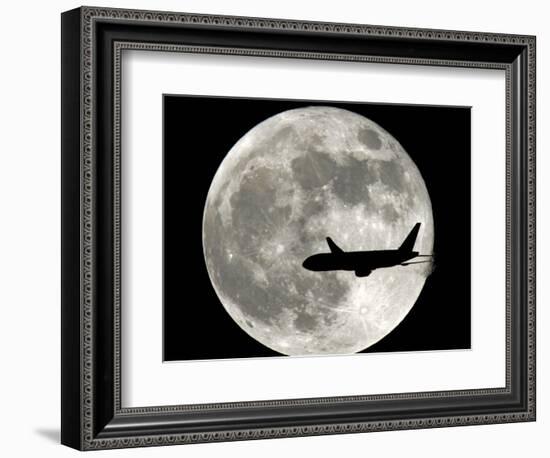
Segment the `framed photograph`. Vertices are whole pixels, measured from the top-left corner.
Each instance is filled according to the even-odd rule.
[[[535,37],[529,36],[82,7],[62,14],[62,444],[84,450],[497,423],[535,420]]]

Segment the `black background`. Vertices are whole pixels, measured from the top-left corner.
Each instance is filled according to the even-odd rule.
[[[454,107],[337,102],[164,95],[164,269],[164,360],[210,359],[279,356],[280,354],[264,346],[244,332],[227,313],[219,301],[208,277],[202,249],[202,221],[204,206],[211,181],[225,155],[242,136],[260,122],[285,110],[307,106],[326,105],[346,109],[365,116],[379,124],[397,139],[415,162],[425,181],[432,203],[435,231],[434,247],[435,269],[428,279],[415,305],[405,318],[391,333],[363,352],[416,351],[470,348],[471,331],[470,286],[470,108]]]

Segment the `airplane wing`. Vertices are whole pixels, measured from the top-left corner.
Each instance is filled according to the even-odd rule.
[[[401,263],[402,266],[413,265],[413,264],[428,263],[432,263],[433,261],[429,260],[431,261],[419,261],[407,262]]]
[[[327,237],[326,240],[329,247],[332,253],[343,253],[343,250],[337,246],[333,240],[329,237]]]

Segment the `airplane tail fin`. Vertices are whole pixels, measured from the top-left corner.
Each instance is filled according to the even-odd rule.
[[[413,250],[416,240],[421,224],[422,223],[416,223],[415,225],[408,235],[399,248],[399,251],[405,252],[409,252]]]
[[[326,240],[331,252],[334,253],[343,253],[343,250],[335,244],[335,242],[329,237],[327,237]]]

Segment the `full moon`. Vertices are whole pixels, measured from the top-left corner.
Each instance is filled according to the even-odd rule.
[[[258,124],[244,135],[229,151],[219,167],[209,189],[203,216],[203,250],[209,277],[223,307],[243,330],[265,346],[286,355],[350,354],[366,349],[391,332],[403,319],[414,305],[432,268],[430,263],[376,269],[368,277],[359,278],[349,271],[312,272],[303,268],[302,263],[310,255],[330,251],[324,239],[328,236],[345,251],[397,249],[417,221],[422,223],[414,249],[424,254],[432,254],[434,232],[431,202],[424,180],[410,156],[392,135],[368,118],[340,108],[315,106],[282,112]]]

